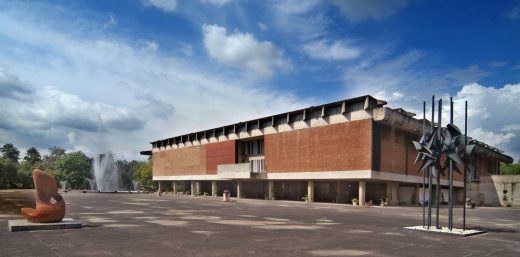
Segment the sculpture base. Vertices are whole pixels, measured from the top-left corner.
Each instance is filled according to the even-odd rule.
[[[11,232],[23,231],[46,230],[70,229],[82,228],[81,223],[77,222],[70,218],[64,218],[61,222],[51,223],[32,223],[24,219],[12,220],[8,220],[8,230]]]
[[[465,229],[465,230],[458,228],[454,228],[450,230],[446,227],[442,227],[439,229],[435,228],[435,226],[431,226],[429,229],[426,227],[424,227],[421,225],[417,226],[414,226],[404,227],[404,229],[411,230],[426,232],[436,233],[443,234],[458,236],[462,236],[463,237],[476,235],[486,233],[486,231],[469,229]]]

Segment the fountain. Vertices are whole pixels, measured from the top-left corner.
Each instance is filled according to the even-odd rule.
[[[139,192],[139,182],[137,181],[132,181],[133,189],[133,191]]]
[[[114,157],[112,153],[97,154],[93,161],[92,166],[95,182],[96,187],[99,192],[116,192],[120,190],[118,169],[115,163]]]
[[[62,180],[64,181],[59,181],[61,188],[62,191],[65,192],[66,192],[67,181],[66,181]]]
[[[93,178],[87,178],[88,184],[89,182],[89,187],[90,191],[95,191],[95,179]]]

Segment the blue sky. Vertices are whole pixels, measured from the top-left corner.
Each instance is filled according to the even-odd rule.
[[[55,145],[92,154],[110,149],[123,158],[139,158],[138,151],[150,149],[150,141],[313,105],[368,94],[387,101],[392,108],[401,107],[421,115],[422,102],[435,94],[447,100],[449,96],[455,97],[458,110],[466,99],[470,102],[470,135],[504,150],[516,159],[520,159],[520,108],[517,104],[520,92],[520,1],[313,1],[157,0],[107,1],[1,1],[0,9],[0,143],[12,142],[23,150],[34,145],[43,151]]]

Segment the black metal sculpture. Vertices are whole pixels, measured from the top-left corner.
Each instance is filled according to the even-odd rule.
[[[436,127],[434,122],[435,112],[435,95],[432,98],[432,110],[431,131],[426,130],[425,122],[426,110],[426,102],[423,103],[423,134],[419,141],[413,141],[414,146],[418,152],[415,164],[421,162],[419,173],[423,173],[423,228],[425,225],[429,229],[431,225],[431,213],[433,196],[432,187],[433,183],[432,178],[436,178],[436,192],[435,196],[436,208],[436,220],[435,227],[440,230],[439,221],[439,211],[441,198],[440,193],[440,177],[447,175],[449,184],[448,203],[448,227],[451,231],[453,227],[453,172],[461,173],[459,167],[464,166],[464,192],[463,229],[465,229],[465,206],[467,173],[472,175],[474,171],[473,161],[475,145],[468,145],[467,134],[467,100],[465,106],[465,132],[463,136],[460,129],[453,124],[453,99],[450,97],[450,122],[446,127],[442,127],[442,98],[438,103],[438,121]],[[428,217],[427,224],[425,224],[425,195],[424,190],[426,177],[424,172],[428,171]]]

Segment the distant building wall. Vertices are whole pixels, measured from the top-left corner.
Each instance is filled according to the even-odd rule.
[[[203,145],[197,145],[186,147],[167,150],[154,153],[152,157],[153,159],[153,176],[195,175],[217,174],[217,164],[234,164],[236,159],[235,150],[235,140],[221,142]]]
[[[228,140],[230,141],[225,141],[217,143],[214,143],[206,145],[206,174],[217,174],[217,165],[224,164],[234,164],[236,161],[236,140]]]
[[[154,165],[153,166],[153,176],[169,176],[178,174],[189,175],[202,175],[206,174],[206,145],[199,145],[195,146],[173,149],[154,153],[152,157]]]
[[[326,126],[273,134],[265,135],[265,165],[267,172],[287,172],[320,171],[361,170],[370,170],[372,158],[372,119],[366,119],[364,120],[354,121]]]

